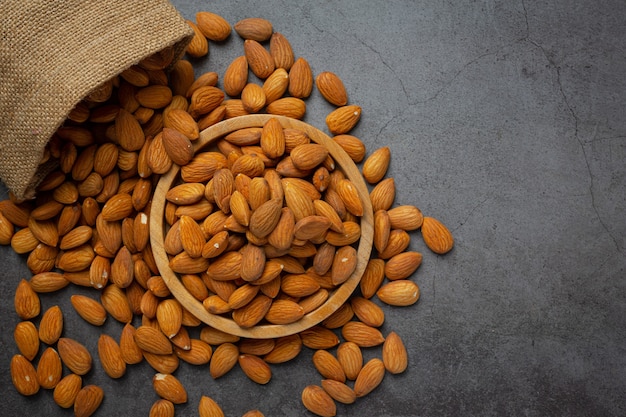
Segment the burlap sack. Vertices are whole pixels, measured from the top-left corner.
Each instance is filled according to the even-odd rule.
[[[73,107],[93,89],[142,59],[174,44],[177,59],[181,56],[193,33],[182,17],[167,0],[0,0],[0,179],[19,198],[33,198],[35,187],[51,168],[39,165],[47,142]]]

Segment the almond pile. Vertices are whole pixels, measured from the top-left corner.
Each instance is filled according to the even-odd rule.
[[[207,368],[216,380],[237,365],[254,383],[267,384],[272,378],[271,365],[294,359],[304,346],[314,350],[313,363],[322,381],[303,388],[301,401],[310,412],[322,416],[335,416],[337,403],[350,404],[374,390],[387,374],[403,373],[407,367],[407,350],[395,331],[383,335],[384,311],[374,298],[390,306],[410,306],[419,300],[419,287],[409,278],[421,266],[422,254],[408,250],[412,232],[420,229],[425,245],[438,255],[451,251],[454,241],[448,229],[434,217],[424,217],[416,206],[394,205],[396,192],[393,178],[385,178],[392,156],[385,145],[367,155],[363,142],[349,133],[361,116],[361,107],[349,103],[341,78],[328,71],[315,76],[305,58],[295,56],[289,43],[266,19],[250,18],[237,22],[233,28],[244,41],[242,54],[227,67],[218,88],[219,74],[209,71],[196,78],[191,62],[183,59],[172,64],[173,52],[169,49],[149,57],[98,88],[76,106],[48,144],[42,161],[57,160],[59,166],[40,183],[35,201],[0,201],[0,243],[25,256],[32,277],[20,280],[15,293],[15,310],[21,320],[13,331],[17,350],[10,365],[13,384],[21,395],[33,395],[41,389],[53,390],[53,399],[60,407],[73,409],[76,416],[89,416],[96,411],[105,397],[102,388],[87,383],[95,354],[103,371],[111,378],[121,378],[131,365],[146,361],[156,372],[151,383],[158,398],[150,409],[150,416],[174,416],[176,404],[188,402],[187,391],[174,374],[182,361]],[[274,117],[261,127],[237,130],[218,141],[215,148],[194,153],[193,143],[203,129],[228,118],[257,113],[302,119],[306,111],[305,101],[315,87],[336,109],[326,116],[326,127],[334,139],[361,168],[363,177],[371,186],[370,200],[374,210],[374,254],[367,264],[358,293],[320,324],[298,334],[272,339],[244,339],[204,325],[173,297],[158,271],[149,241],[150,206],[157,181],[175,164],[181,167],[179,183],[168,191],[165,220],[169,227],[164,244],[172,270],[178,273],[185,288],[212,313],[229,316],[243,329],[260,323],[289,324],[320,306],[354,271],[363,209],[359,194],[322,146],[311,142],[304,131],[283,128]],[[43,310],[38,294],[55,292],[71,284],[93,288],[93,296],[71,295],[71,303],[77,315],[94,326],[102,326],[109,317],[121,324],[119,339],[101,333],[96,352],[89,352],[81,341],[65,333],[62,309],[55,305]],[[196,33],[186,52],[193,59],[207,55],[210,41],[223,41],[231,35],[231,24],[216,14],[200,11],[189,24]],[[224,416],[219,404],[207,395],[198,402],[199,416]],[[380,346],[380,357],[364,362],[362,350]],[[245,416],[263,416],[259,410],[251,410]]]

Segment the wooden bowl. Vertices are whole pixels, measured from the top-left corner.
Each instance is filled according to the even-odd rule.
[[[364,214],[360,220],[361,234],[357,250],[357,264],[356,269],[349,279],[332,291],[325,303],[296,322],[284,325],[260,324],[250,328],[242,328],[230,318],[209,313],[199,301],[188,292],[181,282],[178,275],[169,267],[169,260],[164,248],[164,240],[167,224],[165,220],[166,193],[179,179],[180,167],[174,164],[168,173],[161,177],[155,190],[150,215],[150,232],[152,251],[161,275],[174,297],[191,313],[203,322],[215,328],[231,334],[249,338],[275,338],[294,334],[315,326],[329,316],[345,303],[358,285],[370,257],[373,239],[373,215],[368,189],[359,170],[347,153],[327,135],[312,126],[301,121],[281,116],[259,115],[248,115],[225,120],[202,131],[198,140],[194,141],[194,152],[207,148],[215,141],[236,130],[252,127],[261,127],[272,117],[279,120],[283,128],[295,128],[306,132],[312,141],[325,146],[337,165],[352,182],[357,189],[364,208]]]

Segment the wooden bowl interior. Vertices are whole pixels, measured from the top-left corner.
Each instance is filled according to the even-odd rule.
[[[166,233],[165,211],[166,203],[165,195],[179,177],[180,167],[174,164],[168,173],[162,176],[155,189],[150,215],[150,228],[151,244],[155,260],[161,275],[174,297],[191,313],[203,322],[227,333],[249,338],[273,338],[291,335],[315,326],[341,307],[354,291],[359,283],[371,254],[373,238],[373,215],[368,189],[359,170],[347,153],[327,135],[310,125],[301,121],[281,116],[261,115],[248,115],[226,120],[216,124],[202,131],[199,139],[194,142],[195,153],[208,147],[215,141],[227,134],[240,129],[252,127],[261,127],[272,117],[278,119],[284,128],[294,128],[306,132],[312,141],[325,146],[337,165],[352,182],[357,189],[364,208],[364,214],[360,220],[361,234],[357,250],[357,264],[356,269],[349,279],[331,293],[325,303],[296,322],[285,325],[263,324],[248,328],[242,328],[229,318],[209,313],[199,301],[190,294],[181,282],[178,276],[169,266],[169,260],[164,248],[164,237]]]

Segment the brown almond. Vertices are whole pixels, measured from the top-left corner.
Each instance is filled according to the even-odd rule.
[[[57,342],[63,330],[63,315],[59,306],[53,306],[44,312],[44,313],[39,324],[39,336],[40,340],[48,345],[52,345]]]
[[[101,365],[107,375],[112,378],[116,379],[122,377],[126,371],[126,364],[123,358],[121,349],[117,342],[110,336],[106,334],[101,334],[98,340],[97,348]]]
[[[367,299],[372,297],[380,287],[384,279],[384,260],[380,259],[370,259],[366,267],[360,282],[360,288],[362,296]]]
[[[371,184],[377,183],[382,180],[388,169],[390,161],[390,150],[388,146],[384,146],[375,150],[365,161],[363,164],[362,171],[363,177]]]
[[[339,344],[339,340],[335,333],[331,330],[318,325],[317,325],[301,332],[300,335],[303,345],[311,349],[329,349]]]
[[[329,394],[322,388],[316,385],[309,385],[303,389],[301,396],[301,400],[306,409],[319,416],[326,417],[331,417],[336,415],[336,404]]]
[[[279,115],[296,119],[302,119],[306,112],[306,103],[302,99],[295,97],[285,97],[283,98],[279,98],[269,103],[266,107],[266,112],[275,115]]]
[[[330,316],[323,320],[321,324],[325,327],[329,329],[335,329],[343,327],[347,323],[354,317],[354,312],[349,302],[346,302],[334,311]]]
[[[309,170],[315,168],[327,158],[329,154],[327,149],[322,145],[314,143],[310,143],[297,146],[291,151],[291,157],[295,167],[302,170]]]
[[[179,223],[180,239],[183,249],[188,253],[190,257],[197,258],[202,255],[203,248],[206,242],[203,231],[198,223],[194,219],[186,215],[180,216]]]
[[[313,76],[311,68],[307,60],[300,56],[292,65],[289,71],[289,85],[288,89],[289,93],[292,97],[303,98],[309,97],[311,93],[313,85]]]
[[[410,243],[410,235],[405,231],[401,229],[394,229],[389,232],[389,236],[387,240],[387,244],[382,252],[378,252],[378,258],[386,260],[402,252],[407,249]]]
[[[147,352],[159,355],[165,355],[173,353],[173,348],[171,343],[165,335],[158,329],[148,326],[142,325],[137,328],[135,332],[135,342],[140,349]]]
[[[174,405],[171,401],[161,398],[153,403],[150,409],[149,417],[175,417],[175,409]]]
[[[200,87],[193,92],[190,99],[190,103],[188,111],[193,118],[196,119],[201,116],[208,114],[219,106],[224,101],[224,92],[220,89],[209,85]]]
[[[126,246],[122,246],[116,255],[111,265],[111,274],[110,278],[111,282],[121,288],[127,288],[133,282],[134,276],[134,269],[132,256],[129,250]]]
[[[390,217],[391,227],[394,229],[401,229],[407,231],[415,230],[422,227],[424,218],[421,211],[417,207],[410,205],[402,205],[387,210]]]
[[[272,36],[273,30],[271,22],[265,19],[256,17],[242,19],[234,25],[235,32],[244,39],[251,39],[260,42],[267,41]]]
[[[393,374],[398,374],[404,372],[408,365],[408,357],[406,349],[401,339],[398,334],[392,331],[387,336],[382,349],[382,360],[387,371]]]
[[[333,285],[339,285],[347,281],[355,270],[357,265],[358,258],[356,249],[351,246],[342,246],[336,251],[331,268],[331,277]]]
[[[265,100],[265,104],[268,105],[273,102],[279,99],[284,95],[288,88],[289,82],[289,77],[287,71],[283,68],[277,67],[273,73],[263,82],[262,89],[264,94]]]
[[[211,346],[207,343],[201,340],[197,339],[190,339],[190,344],[187,350],[182,349],[178,347],[175,348],[175,352],[178,357],[188,363],[195,365],[203,365],[208,364],[210,360],[212,355],[212,350]]]
[[[238,358],[238,363],[245,374],[253,381],[259,384],[266,384],[270,381],[272,373],[268,364],[258,356],[250,354],[241,354]]]
[[[265,318],[269,323],[280,325],[293,323],[302,318],[304,314],[304,310],[298,303],[288,300],[284,300],[278,299],[273,302],[265,316]]]
[[[384,322],[384,318],[385,318],[383,310],[375,303],[363,297],[355,296],[350,299],[350,303],[355,314],[358,319],[365,324],[372,327],[380,327]]]
[[[106,319],[106,311],[102,305],[98,301],[83,295],[75,294],[70,297],[72,305],[81,318],[82,318],[89,323],[95,326],[99,326],[103,325]]]
[[[199,202],[204,196],[205,186],[201,183],[194,183],[184,183],[169,189],[166,194],[166,199],[171,202],[178,205],[190,205]]]
[[[154,174],[163,174],[169,171],[173,163],[166,150],[164,145],[162,132],[159,132],[152,140],[147,151],[147,164]]]
[[[271,364],[274,363],[284,363],[296,357],[300,352],[302,348],[302,342],[298,334],[286,336],[277,339],[271,352],[270,352],[264,356],[264,361]]]
[[[274,60],[268,51],[258,42],[254,40],[248,39],[244,41],[244,52],[250,69],[258,78],[265,79],[271,75],[275,68]]]
[[[267,237],[274,228],[280,219],[282,211],[282,202],[277,200],[269,200],[253,211],[250,220],[249,228],[252,233],[258,237]]]
[[[282,156],[285,151],[285,140],[282,126],[277,118],[270,118],[263,126],[260,139],[260,146],[264,153],[270,158],[277,158]]]
[[[201,11],[196,13],[195,17],[196,19],[197,25],[201,32],[210,40],[219,42],[224,40],[231,34],[231,26],[222,16],[206,11]]]
[[[330,132],[334,135],[346,134],[356,125],[360,118],[361,114],[361,107],[354,105],[347,105],[345,106],[339,107],[331,112],[326,118],[326,123]]]
[[[318,74],[315,80],[318,89],[323,97],[330,103],[336,106],[343,106],[347,104],[348,100],[346,89],[341,79],[334,73],[326,71]]]
[[[19,351],[24,357],[30,361],[32,361],[38,353],[40,344],[37,328],[35,326],[31,321],[21,321],[16,326],[14,330],[14,340]]]
[[[415,272],[422,262],[422,253],[412,251],[408,251],[393,256],[385,263],[385,276],[390,280],[395,280],[406,279]]]
[[[320,382],[322,387],[334,400],[344,404],[353,404],[356,400],[356,395],[354,392],[354,390],[344,383],[342,382],[331,379],[325,379]]]
[[[232,316],[233,320],[242,328],[248,328],[252,327],[258,323],[264,318],[272,303],[272,299],[264,295],[257,295],[255,298],[243,307],[233,311]]]
[[[118,140],[120,146],[127,151],[137,151],[141,149],[145,141],[144,132],[136,118],[129,112],[121,107],[115,119],[115,135]]]
[[[343,342],[337,349],[337,359],[341,365],[345,373],[347,379],[352,380],[356,379],[363,365],[363,356],[360,348],[355,342]]]
[[[64,275],[58,272],[50,271],[37,273],[32,276],[29,282],[32,289],[37,293],[45,293],[54,292],[59,290],[67,286],[69,282]]]
[[[438,254],[442,255],[450,251],[454,245],[454,239],[448,228],[438,220],[432,217],[424,217],[422,226],[421,227],[422,236],[426,244],[430,250]]]
[[[10,367],[11,378],[14,386],[19,393],[25,396],[30,396],[35,394],[39,391],[40,387],[37,376],[37,372],[31,362],[22,355],[17,354],[12,357]]]
[[[197,123],[187,111],[182,109],[170,109],[164,117],[164,127],[173,129],[176,131],[181,133],[191,141],[193,141],[199,138],[199,128]],[[165,142],[166,150],[168,149],[168,142],[166,138]],[[186,142],[179,140],[183,142],[186,146]]]
[[[312,356],[313,363],[318,372],[326,379],[330,379],[341,382],[345,382],[346,378],[344,370],[338,360],[329,352],[325,350],[317,350]]]
[[[35,317],[39,315],[41,309],[41,305],[39,297],[33,289],[28,281],[22,279],[17,287],[14,298],[14,303],[15,311],[22,320],[27,320]]]
[[[355,343],[361,347],[371,347],[380,345],[384,342],[384,338],[378,329],[361,322],[356,321],[352,321],[345,324],[342,329],[342,335],[346,341],[350,341]]]
[[[225,253],[219,257],[214,259],[209,265],[206,271],[208,276],[215,280],[224,281],[234,280],[241,277],[241,267],[242,257],[241,253],[233,251]]]
[[[374,213],[374,236],[373,240],[374,246],[379,253],[383,252],[387,246],[389,238],[391,231],[391,224],[387,210],[379,210]]]
[[[230,97],[236,97],[240,95],[245,87],[248,83],[248,62],[245,56],[242,55],[234,59],[227,68],[224,73],[224,80],[223,82],[224,90]]]
[[[77,395],[74,404],[74,413],[76,417],[89,417],[99,408],[104,396],[104,391],[98,385],[87,385],[82,388]]]
[[[9,245],[13,236],[15,232],[15,228],[13,224],[0,212],[0,245]]]
[[[408,306],[417,302],[420,295],[419,287],[414,282],[405,279],[401,280],[393,281],[382,286],[376,293],[379,299],[385,303],[394,306]]]
[[[179,301],[175,299],[166,299],[159,302],[156,312],[157,321],[162,332],[164,334],[171,339],[178,333],[182,325],[182,307]]]
[[[156,393],[162,398],[170,401],[175,404],[181,404],[187,402],[187,393],[181,382],[174,376],[170,374],[158,373],[154,375],[152,381],[153,387]]]
[[[362,216],[364,212],[363,204],[361,200],[357,190],[353,183],[348,179],[341,179],[337,184],[337,192],[342,200],[345,206],[348,211],[356,216]]]
[[[216,401],[209,397],[203,395],[200,399],[198,407],[198,413],[199,417],[224,417],[225,415],[221,408]]]
[[[168,155],[173,162],[179,165],[185,165],[194,157],[194,150],[190,139],[183,133],[173,128],[165,127],[162,135],[163,145]]]
[[[127,298],[123,290],[115,285],[107,285],[101,294],[100,301],[105,309],[113,318],[122,323],[127,323],[131,321],[133,316],[133,313]]]
[[[86,347],[76,340],[69,338],[60,338],[57,343],[57,348],[64,365],[74,373],[78,375],[85,375],[91,369],[92,363],[92,358]]]
[[[234,367],[238,360],[239,354],[237,346],[230,342],[226,342],[219,345],[215,350],[210,361],[209,370],[212,377],[216,379],[224,375]]]
[[[373,358],[364,365],[355,381],[354,387],[354,391],[357,397],[362,397],[368,394],[376,388],[383,380],[385,373],[385,367],[382,361],[377,358]]]
[[[266,97],[262,87],[260,85],[252,83],[248,83],[241,92],[241,96],[242,104],[245,110],[250,113],[257,113],[265,106],[266,102]]]
[[[278,32],[274,32],[270,39],[270,53],[273,59],[276,68],[280,68],[289,71],[294,62],[294,54],[291,45],[285,36]]]
[[[121,356],[125,363],[130,364],[135,364],[139,363],[143,360],[143,356],[142,351],[136,343],[135,339],[136,329],[128,322],[123,328],[121,333],[120,338],[119,344],[121,352]]]
[[[186,49],[186,53],[190,56],[195,58],[199,58],[205,56],[209,53],[209,47],[207,39],[194,22],[186,19],[186,23],[193,29],[194,34]]]
[[[73,407],[76,398],[82,387],[82,378],[78,375],[71,373],[61,379],[54,389],[53,395],[53,399],[56,404],[63,408],[69,408]]]
[[[375,212],[379,210],[389,210],[394,202],[395,196],[395,182],[393,178],[388,178],[381,181],[374,187],[370,193],[370,200],[372,204],[373,211]]]

